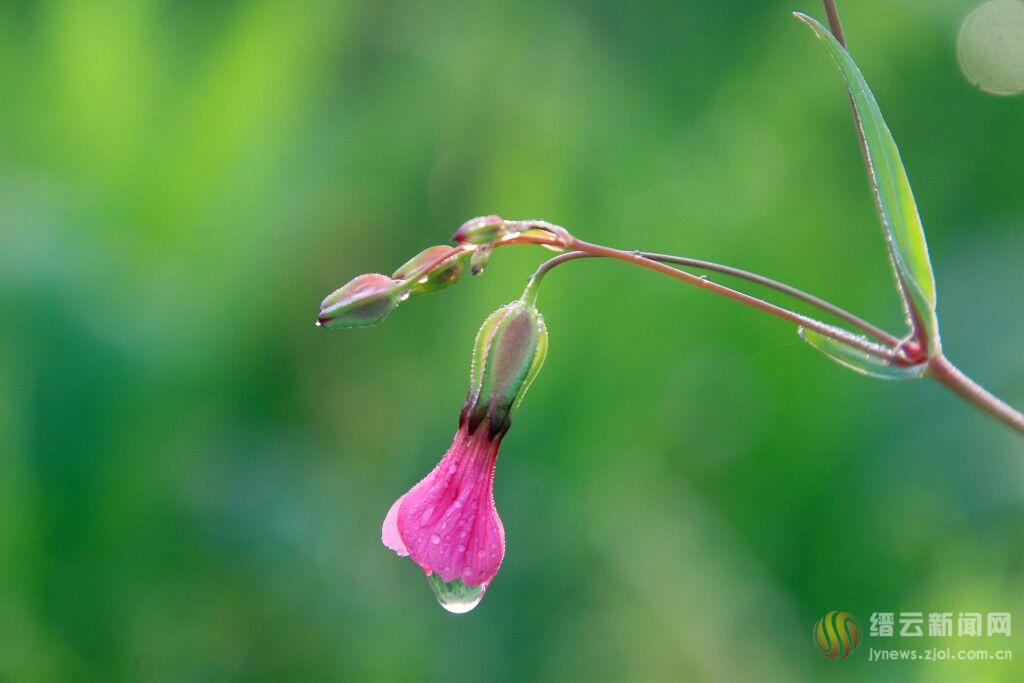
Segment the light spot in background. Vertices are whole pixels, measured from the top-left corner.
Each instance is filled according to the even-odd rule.
[[[957,44],[958,61],[966,78],[981,89],[992,94],[1010,96],[1024,92],[1024,3],[1019,0],[991,0],[979,6],[968,15],[960,29]]]

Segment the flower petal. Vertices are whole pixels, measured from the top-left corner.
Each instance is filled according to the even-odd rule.
[[[486,585],[494,578],[504,556],[504,530],[493,500],[493,477],[499,442],[490,438],[489,427],[485,422],[471,436],[463,427],[457,432],[451,446],[437,467],[392,506],[385,521],[382,536],[385,545],[401,555],[407,554],[429,574],[438,574],[446,583],[459,579],[466,585]]]
[[[401,538],[397,524],[399,507],[406,496],[402,496],[393,503],[386,516],[382,529],[382,541],[385,546],[394,551],[401,556],[407,556],[409,552]]]

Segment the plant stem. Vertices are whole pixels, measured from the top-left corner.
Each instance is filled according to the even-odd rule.
[[[728,266],[706,261],[670,255],[642,252],[642,256],[661,262],[667,262],[707,270],[741,278],[779,291],[823,310],[848,323],[887,344],[894,345],[899,344],[899,339],[878,327],[827,301],[792,286],[758,274]]]
[[[775,316],[813,330],[895,363],[905,359],[899,350],[901,343],[886,332],[827,302],[797,289],[762,276],[726,266],[680,257],[639,252],[627,252],[581,241],[565,233],[568,237],[561,240],[564,247],[576,250],[544,262],[531,279],[528,288],[534,287],[548,270],[561,263],[586,256],[601,256],[626,261],[682,280]],[[665,266],[663,261],[732,275],[776,289],[827,311],[884,342],[886,346],[873,344],[839,328],[825,324],[735,290],[717,284],[683,271]],[[980,410],[991,415],[1019,433],[1024,434],[1024,415],[977,384],[952,364],[939,352],[930,358],[926,374],[942,384]],[[835,0],[823,0],[831,32],[845,49],[846,43]],[[850,102],[863,158],[871,181],[871,162],[860,120],[851,93]],[[912,318],[913,334],[920,339],[921,321]],[[907,292],[901,292],[905,301]]]
[[[968,377],[940,353],[931,359],[926,374],[942,384],[980,410],[989,414],[1024,435],[1024,415],[988,391]],[[824,305],[823,308],[841,317],[850,316],[853,320],[863,322],[855,316],[827,302],[768,278],[715,263],[667,255],[642,252],[635,252],[634,256],[638,255],[644,259],[674,263],[730,274],[740,274],[755,282],[763,280],[770,282],[773,287],[804,300],[814,300]],[[624,260],[633,260],[611,255],[579,250],[561,254],[542,263],[530,279],[527,289],[534,289],[546,273],[556,266],[571,260],[604,256]],[[900,342],[883,331],[879,330],[887,339],[887,343],[895,345]],[[619,251],[601,246],[601,250]],[[629,256],[631,252],[621,252],[625,256]]]
[[[894,364],[906,364],[905,356],[887,344],[878,344],[840,327],[828,324],[681,270],[666,265],[635,251],[625,251],[583,241],[576,238],[560,226],[541,221],[506,221],[507,226],[514,229],[515,233],[495,243],[494,247],[522,244],[536,244],[562,250],[578,250],[591,255],[616,259],[652,270],[686,282],[813,331]],[[809,294],[762,276],[708,262],[700,262],[716,269],[766,284],[784,287],[784,291],[796,293],[805,300],[826,303],[830,310],[842,310]],[[456,247],[436,259],[410,278],[410,282],[425,275],[464,247]],[[881,330],[865,322],[861,321],[873,330],[891,338]],[[525,234],[533,228],[539,228],[543,234]],[[847,319],[861,320],[843,311]],[[684,257],[669,257],[680,263]]]
[[[530,278],[528,284],[531,286],[536,286],[546,273],[556,266],[568,261],[583,258],[594,258],[594,255],[580,251],[571,251],[556,256],[542,263]]]
[[[540,280],[553,267],[570,260],[591,257],[611,258],[643,267],[686,282],[800,326],[807,328],[897,365],[905,365],[908,361],[899,348],[902,342],[885,331],[831,303],[791,286],[754,273],[709,261],[656,253],[620,250],[579,240],[560,227],[548,224],[554,231],[547,235],[516,234],[498,242],[495,247],[528,244],[546,246],[567,251],[541,264],[528,283],[527,292],[533,295]],[[884,344],[877,344],[837,326],[830,325],[741,292],[669,266],[664,263],[693,267],[738,277],[780,291],[824,310],[880,340]],[[939,353],[931,358],[926,374],[942,384],[980,410],[998,419],[1019,433],[1024,434],[1024,415],[969,378]],[[416,273],[416,278],[421,277],[466,248],[453,247]],[[531,221],[509,221],[510,224],[529,227]]]
[[[837,41],[846,49],[846,44],[845,37],[839,17],[837,8],[834,0],[823,0],[824,7],[826,12],[830,29]]]
[[[765,286],[798,299],[829,313],[890,346],[897,346],[900,341],[897,337],[845,310],[827,301],[792,286],[758,274],[725,265],[703,260],[671,255],[648,252],[638,252],[642,257],[655,261],[674,264],[716,272],[736,277]],[[596,256],[585,252],[577,251],[560,255],[543,263],[534,274],[530,280],[538,280],[550,269],[568,260]]]
[[[616,259],[637,265],[670,276],[797,325],[809,329],[890,362],[898,362],[898,354],[889,347],[874,343],[843,329],[778,306],[758,298],[663,264],[644,256],[638,252],[629,252],[586,242],[572,237],[567,248],[585,252],[593,255]]]
[[[1019,433],[1024,434],[1024,415],[992,394],[967,376],[940,353],[930,360],[929,366],[926,374],[934,379],[982,411],[987,413],[999,420]]]

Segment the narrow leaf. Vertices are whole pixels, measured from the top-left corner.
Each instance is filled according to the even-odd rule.
[[[888,363],[883,359],[847,344],[831,338],[809,329],[801,327],[798,332],[804,341],[836,362],[861,374],[883,379],[914,379],[922,376],[927,367],[927,362],[910,367],[902,367]]]
[[[808,25],[826,46],[841,72],[855,109],[856,121],[866,144],[869,176],[877,209],[885,232],[891,260],[909,322],[916,333],[926,341],[930,356],[939,348],[938,326],[935,312],[936,300],[934,279],[923,228],[907,175],[896,144],[865,78],[850,55],[828,30],[816,20],[801,13],[795,13],[796,17]]]

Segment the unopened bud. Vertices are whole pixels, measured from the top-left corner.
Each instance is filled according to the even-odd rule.
[[[497,310],[484,323],[478,333],[475,343],[469,390],[461,419],[467,423],[471,433],[482,421],[487,420],[493,437],[504,433],[510,425],[510,419],[542,365],[547,351],[547,332],[543,317],[532,303],[522,300],[517,300]]]
[[[358,276],[331,294],[323,300],[316,325],[334,328],[347,328],[371,326],[377,323],[398,306],[402,292],[401,282],[382,274],[372,273]]]
[[[457,253],[441,265],[424,275],[417,277],[419,271],[451,251],[453,247],[439,245],[424,250],[396,270],[392,277],[398,280],[406,280],[413,277],[417,278],[409,291],[413,294],[423,294],[440,290],[455,284],[461,275],[463,269],[462,260],[464,253]]]
[[[470,257],[471,274],[475,276],[483,273],[489,261],[493,249],[490,243],[476,246]]]
[[[461,244],[482,244],[498,240],[506,235],[505,221],[496,214],[474,218],[464,223],[453,236],[453,240]]]

